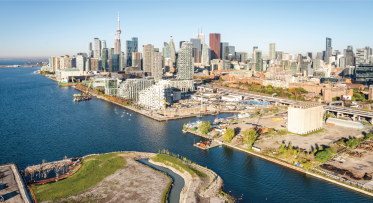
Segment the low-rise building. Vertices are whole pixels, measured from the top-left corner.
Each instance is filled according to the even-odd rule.
[[[167,103],[172,103],[172,95],[173,89],[171,84],[170,81],[164,80],[160,80],[155,84],[139,92],[139,99],[138,103],[147,107],[155,109],[164,109],[164,101],[169,102]]]
[[[353,96],[353,89],[343,88],[336,88],[328,86],[322,89],[323,99],[324,102],[328,103],[332,101],[334,97],[338,97],[342,98],[344,94],[345,95],[348,95]]]

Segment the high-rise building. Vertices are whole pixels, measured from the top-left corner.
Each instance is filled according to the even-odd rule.
[[[197,33],[199,34],[196,34],[196,38],[201,40],[201,46],[204,42],[205,44],[205,34],[201,33]]]
[[[201,63],[201,39],[195,38],[191,38],[190,41],[192,44],[192,55],[194,59],[194,63]]]
[[[92,42],[89,42],[88,45],[88,58],[91,58],[93,54],[92,51]]]
[[[171,59],[172,58],[164,58],[164,72],[171,72],[169,71],[173,70],[173,63]]]
[[[111,71],[109,67],[109,70],[111,72],[116,72],[120,71],[120,55],[118,54],[113,54],[111,60]]]
[[[163,73],[162,68],[162,53],[160,52],[153,52],[152,54],[151,63],[152,65],[151,76],[153,76],[155,80],[163,79],[162,78]]]
[[[355,63],[357,67],[360,63],[365,63],[364,56],[364,48],[357,48],[355,54]]]
[[[137,37],[133,37],[132,40],[127,40],[126,43],[126,66],[128,67],[133,66],[132,63],[132,53],[134,52],[138,52],[138,39]]]
[[[190,42],[184,42],[178,52],[177,66],[178,70],[178,79],[187,80],[191,80],[193,75],[194,70],[194,66],[192,54],[192,45],[194,45]]]
[[[203,44],[202,53],[202,58],[201,65],[204,66],[209,66],[210,64],[211,57],[210,55],[210,51],[211,51],[209,46],[205,43]]]
[[[316,57],[316,59],[323,60],[322,53],[323,52],[317,52]]]
[[[327,37],[326,40],[326,48],[325,52],[324,61],[325,62],[328,64],[329,64],[329,57],[333,56],[332,55],[332,39]]]
[[[180,47],[181,49],[182,43],[187,42],[185,41],[180,41],[179,49]]]
[[[354,66],[355,62],[354,64],[354,54],[352,50],[348,49],[345,51],[346,65],[346,67],[350,66]]]
[[[372,48],[371,48],[368,46],[367,45],[364,49],[364,63],[369,63],[369,56],[373,55],[372,54]]]
[[[223,60],[228,60],[229,52],[229,43],[227,42],[221,42],[220,45],[220,54],[221,52],[220,58]]]
[[[79,70],[79,71],[83,72],[81,71],[85,71],[85,67],[86,57],[85,57],[82,55],[77,55],[76,60],[76,65],[78,66],[76,66]]]
[[[152,61],[151,57],[152,59],[152,54],[154,51],[154,45],[150,45],[151,44],[147,45],[143,45],[143,71],[146,73],[151,73],[152,62],[151,59]]]
[[[99,69],[99,62],[98,58],[90,58],[90,70],[93,71],[98,71]]]
[[[104,72],[108,71],[108,67],[107,63],[108,57],[108,50],[107,48],[103,48],[101,52],[102,70],[106,71]]]
[[[307,56],[312,60],[312,52],[307,52]]]
[[[209,45],[211,49],[211,59],[220,59],[220,36],[221,38],[220,33],[210,33],[209,36]]]
[[[260,50],[255,50],[256,60],[256,71],[263,71],[263,66],[262,55],[262,51]]]
[[[86,61],[85,65],[86,71],[91,71],[90,64],[90,58],[87,58]]]
[[[301,54],[298,54],[297,61],[298,59],[298,67],[301,67],[302,62],[303,64],[303,59]]]
[[[132,67],[137,67],[141,68],[141,52],[132,52],[132,57],[131,57],[132,59],[132,63],[131,61]]]
[[[269,56],[270,60],[274,61],[275,59],[276,61],[276,44],[274,43],[270,43],[269,46]]]
[[[282,50],[278,50],[277,52],[276,50],[276,61],[279,63],[282,59],[283,51]]]
[[[258,46],[254,46],[253,48],[252,57],[252,62],[255,63],[256,63],[256,51],[258,48]]]
[[[94,44],[93,57],[98,59],[101,55],[100,56],[101,52],[101,43],[99,39],[100,38],[94,38]]]
[[[174,63],[176,62],[176,52],[175,45],[173,41],[172,36],[171,37],[169,43],[169,44],[171,51],[171,58]]]
[[[107,48],[106,44],[106,40],[102,40],[101,43],[101,49]]]
[[[236,51],[235,53],[235,46],[228,46],[228,54],[230,54],[235,55]]]

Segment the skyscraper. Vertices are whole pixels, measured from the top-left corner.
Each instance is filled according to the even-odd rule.
[[[100,38],[94,38],[94,44],[93,57],[98,59],[101,55],[101,43],[99,39]]]
[[[269,46],[270,46],[269,49],[269,56],[270,60],[274,61],[275,59],[276,61],[276,44],[274,43],[270,43]]]
[[[351,49],[347,49],[346,52],[345,56],[346,60],[346,67],[350,66],[354,66],[354,55],[352,50]]]
[[[176,60],[176,51],[175,47],[172,37],[172,35],[169,42],[169,44],[171,51],[171,59],[175,64]]]
[[[92,42],[89,42],[88,45],[88,58],[92,57],[93,53],[92,52]]]
[[[256,71],[263,71],[263,66],[262,55],[262,51],[260,50],[255,50],[256,56]]]
[[[119,68],[120,66],[120,55],[118,54],[113,54],[111,60],[111,71],[109,70],[111,72],[117,72],[121,69]]]
[[[107,63],[108,57],[108,50],[107,48],[103,48],[101,54],[102,68],[105,72],[108,71],[108,67]]]
[[[132,67],[139,67],[141,70],[141,52],[132,52],[132,58],[131,56],[132,60]]]
[[[181,49],[182,43],[187,42],[185,41],[180,41],[179,49],[180,47]]]
[[[307,56],[311,59],[312,59],[312,52],[307,52]]]
[[[254,46],[253,49],[252,58],[252,62],[255,63],[256,63],[256,51],[258,48],[258,46]]]
[[[107,48],[106,44],[106,40],[102,40],[101,43],[101,49]]]
[[[211,51],[209,46],[205,43],[203,45],[202,52],[202,56],[201,65],[204,66],[209,66],[210,64],[211,57],[210,55],[210,51]]]
[[[220,50],[221,56],[219,57],[223,60],[228,60],[229,50],[229,43],[227,42],[221,42],[220,45]]]
[[[151,73],[152,61],[152,54],[154,51],[154,45],[150,45],[151,44],[147,45],[143,45],[143,71],[146,73]]]
[[[194,69],[193,59],[192,54],[192,43],[190,42],[184,42],[178,52],[178,59],[177,63],[178,73],[178,79],[187,80],[191,80],[193,75]]]
[[[210,33],[209,36],[209,43],[211,50],[211,59],[220,59],[220,33]]]
[[[77,55],[76,59],[76,63],[77,67],[79,70],[79,71],[83,72],[81,71],[85,71],[85,65],[86,57],[85,57],[82,55]]]
[[[134,52],[138,52],[138,39],[137,37],[133,37],[132,40],[127,40],[126,43],[126,61],[127,59],[126,63],[127,67],[133,66],[132,65],[132,53]]]
[[[198,33],[197,35],[196,33],[196,38],[201,40],[201,41],[202,46],[205,42],[205,35],[202,33]]]
[[[316,59],[321,60],[323,60],[323,53],[321,52],[317,52]]]
[[[364,48],[358,48],[356,49],[355,58],[355,63],[357,67],[360,63],[365,63],[364,56]]]
[[[282,50],[278,50],[277,52],[276,50],[276,60],[278,63],[281,62],[282,58],[283,52]]]
[[[191,39],[192,47],[192,55],[194,58],[194,63],[201,63],[201,39],[195,38],[191,38],[190,41]]]
[[[160,52],[153,52],[152,55],[151,61],[152,67],[151,74],[154,78],[156,80],[162,79],[163,72],[162,69],[162,53]]]
[[[118,13],[118,28],[116,32],[117,33],[117,37],[114,42],[114,52],[115,54],[120,55],[121,53],[121,43],[120,36],[121,32],[120,27],[119,10]]]
[[[328,38],[327,36],[326,41],[326,47],[324,59],[324,62],[329,63],[329,57],[333,56],[332,55],[332,42],[331,38]]]

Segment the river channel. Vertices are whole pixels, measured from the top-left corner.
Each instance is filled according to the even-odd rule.
[[[12,162],[18,162],[21,168],[42,163],[43,159],[50,161],[61,160],[64,156],[75,157],[95,153],[103,153],[115,151],[133,151],[156,152],[160,149],[167,149],[171,152],[182,155],[202,166],[206,166],[221,176],[224,181],[224,191],[238,198],[244,198],[240,202],[274,202],[372,202],[373,198],[321,180],[227,147],[217,147],[207,151],[201,150],[192,146],[194,141],[199,142],[202,138],[189,134],[183,134],[181,130],[184,123],[197,120],[199,118],[189,118],[164,122],[159,122],[104,101],[94,98],[90,101],[74,103],[72,95],[79,92],[71,87],[59,87],[55,81],[34,73],[39,67],[33,68],[11,68],[0,69],[0,135],[1,139],[0,158],[0,164]],[[214,116],[205,116],[203,120],[213,120]],[[231,116],[227,114],[218,117],[224,117]]]

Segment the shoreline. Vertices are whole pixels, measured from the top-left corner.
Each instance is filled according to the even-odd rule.
[[[266,160],[283,166],[315,177],[321,179],[325,180],[338,185],[367,195],[373,197],[373,193],[354,187],[322,176],[315,173],[311,172],[305,170],[289,164],[266,156],[257,154],[241,148],[235,146],[228,143],[223,142],[223,145],[243,152]],[[158,121],[164,121],[180,119],[185,118],[193,117],[196,115],[190,115],[175,117],[173,117],[165,119],[159,119],[150,115],[142,113],[142,112],[138,110],[128,106],[112,101],[97,95],[94,95],[96,98],[113,103],[114,104],[121,106],[127,109],[131,110]],[[208,140],[208,137],[200,134],[198,132],[187,130],[187,132],[200,137],[207,138]],[[221,111],[218,113],[236,113],[238,112],[226,111]],[[74,86],[71,86],[76,90],[80,91],[82,91]],[[51,79],[55,81],[57,81],[57,80],[50,78]]]
[[[280,165],[303,173],[309,175],[313,176],[317,178],[325,180],[330,182],[347,188],[370,196],[373,197],[373,193],[349,185],[332,179],[324,177],[315,173],[308,171],[278,160],[262,155],[240,148],[225,142],[221,143],[227,147],[235,149],[243,152],[263,159]],[[187,130],[187,132],[192,134],[198,136],[209,139],[207,136],[202,135],[195,131]]]

